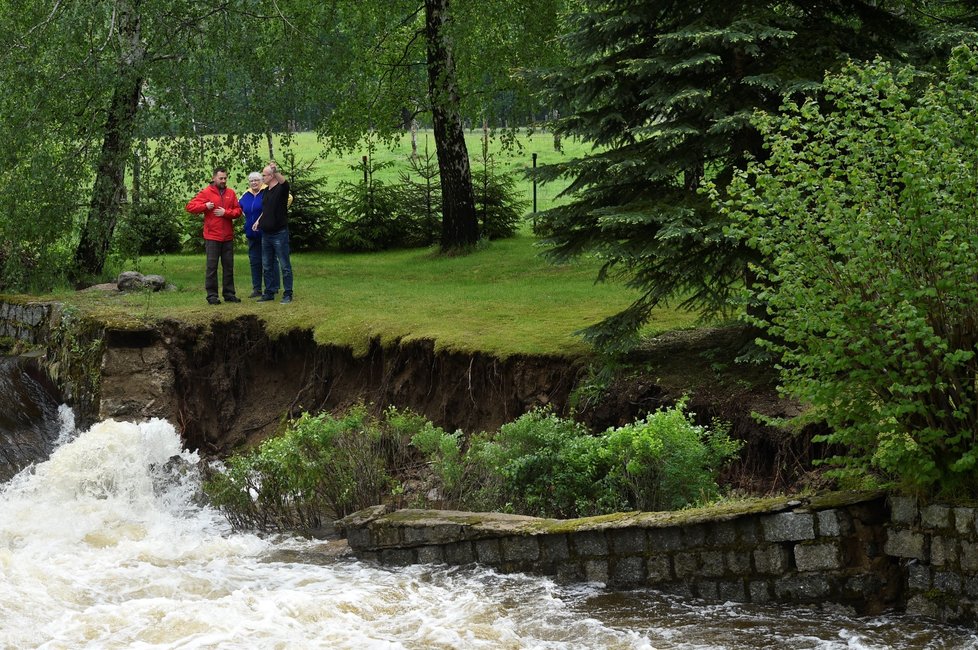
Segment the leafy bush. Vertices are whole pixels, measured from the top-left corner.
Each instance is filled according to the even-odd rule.
[[[826,102],[785,103],[783,115],[757,118],[771,156],[734,180],[732,199],[723,206],[744,236],[768,261],[756,270],[764,283],[754,293],[767,307],[771,320],[757,322],[767,330],[766,345],[781,358],[783,390],[812,406],[802,421],[824,419],[833,431],[824,439],[845,446],[849,453],[834,460],[840,471],[858,478],[880,473],[914,491],[978,494],[978,394],[978,230],[975,226],[975,206],[978,193],[978,54],[963,46],[954,50],[946,76],[934,78],[878,62],[826,77]]]
[[[182,206],[164,192],[159,190],[152,190],[130,209],[114,234],[114,247],[122,258],[126,260],[137,259],[139,255],[150,255],[180,252],[181,248],[181,232]]]
[[[719,495],[716,472],[739,451],[740,443],[729,438],[726,427],[715,425],[712,429],[693,424],[681,403],[638,422],[596,436],[589,433],[582,425],[546,410],[535,410],[504,426],[494,434],[473,435],[466,450],[460,433],[450,434],[432,428],[412,440],[430,462],[440,483],[441,492],[454,506],[477,510],[502,510],[537,516],[558,517],[586,516],[631,509],[656,510],[680,508],[709,501]]]
[[[256,450],[230,458],[223,471],[214,472],[205,483],[205,490],[215,505],[221,509],[233,525],[267,530],[313,530],[321,527],[325,521],[383,502],[398,487],[391,474],[408,462],[408,443],[427,422],[418,416],[389,412],[383,420],[371,417],[364,406],[357,406],[339,418],[329,415],[303,415],[292,423],[284,434],[267,440]]]
[[[672,408],[658,411],[632,424],[609,430],[605,435],[609,455],[615,463],[609,478],[627,494],[628,501],[635,509],[652,511],[676,509],[692,504],[706,504],[720,495],[715,478],[716,471],[740,451],[741,443],[730,438],[726,426],[715,423],[711,430],[694,424],[684,411],[684,402]]]

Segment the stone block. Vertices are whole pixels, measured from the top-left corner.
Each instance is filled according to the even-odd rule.
[[[748,600],[743,580],[733,580],[731,581],[720,581],[718,584],[718,592],[719,600],[737,602],[744,602]]]
[[[818,526],[818,535],[825,537],[836,537],[851,534],[853,528],[850,515],[843,511],[833,509],[831,510],[819,511],[816,515]]]
[[[723,553],[720,551],[704,551],[699,554],[699,575],[706,577],[712,577],[716,578],[721,577],[725,574],[725,567],[723,559]]]
[[[706,528],[702,525],[693,525],[682,529],[682,540],[683,548],[687,549],[701,547],[706,543]]]
[[[911,497],[895,496],[891,496],[889,499],[891,515],[891,521],[896,524],[912,525],[916,521],[918,513],[917,500]]]
[[[671,568],[671,564],[669,556],[664,554],[660,554],[648,558],[646,562],[647,578],[647,584],[654,585],[670,581],[674,578]]]
[[[762,524],[765,541],[777,543],[781,542],[810,540],[815,538],[814,514],[808,513],[800,513],[788,512],[771,515],[763,518]]]
[[[597,582],[607,584],[609,580],[609,564],[607,559],[592,559],[584,561],[583,565],[585,577],[588,582]]]
[[[721,546],[731,546],[737,543],[737,531],[735,523],[730,521],[718,522],[712,524],[708,538],[714,545]]]
[[[951,527],[951,519],[950,515],[951,511],[950,507],[939,505],[929,505],[920,509],[921,526],[925,528],[943,530]]]
[[[444,546],[444,558],[446,563],[453,565],[461,565],[470,564],[476,562],[476,556],[473,543],[469,541],[464,541],[448,544]]]
[[[963,581],[960,575],[950,572],[935,572],[934,577],[934,589],[938,590],[946,594],[959,595],[963,592]]]
[[[766,581],[751,581],[748,586],[750,603],[768,603],[772,600],[771,585]]]
[[[355,554],[360,561],[373,563],[378,564],[380,563],[380,553],[376,551],[365,551]]]
[[[649,547],[653,552],[662,551],[678,550],[682,548],[682,542],[678,528],[666,528],[664,529],[650,529],[648,532],[648,541]]]
[[[502,556],[504,561],[509,562],[530,562],[538,560],[540,556],[540,550],[539,543],[536,537],[528,536],[517,536],[515,537],[506,537],[501,540]]]
[[[746,551],[728,551],[725,555],[727,569],[734,575],[745,577],[750,575],[751,571],[751,553]]]
[[[963,574],[968,575],[978,574],[978,543],[967,541],[961,541],[959,548],[959,565]]]
[[[852,597],[858,597],[866,600],[870,600],[878,596],[883,588],[881,581],[877,576],[869,574],[850,576],[844,586],[844,595]]]
[[[814,544],[799,544],[794,547],[795,564],[798,571],[803,572],[837,570],[843,567],[842,551],[838,543],[818,543]]]
[[[926,537],[922,534],[907,530],[890,529],[887,532],[887,537],[884,547],[884,551],[887,555],[904,558],[912,558],[924,561],[928,561],[928,547]]]
[[[968,596],[973,598],[978,596],[978,577],[972,576],[973,577],[968,577],[963,580],[963,590]]]
[[[348,545],[355,551],[367,548],[370,546],[370,532],[364,528],[351,528],[346,531],[346,537]]]
[[[475,549],[478,562],[489,565],[500,565],[503,561],[503,555],[499,540],[495,539],[486,539],[484,540],[479,540],[475,542]]]
[[[697,556],[693,553],[680,552],[674,555],[673,560],[674,571],[676,578],[683,579],[692,577],[697,575],[698,569]]]
[[[787,550],[779,545],[770,545],[756,550],[753,553],[755,571],[760,574],[771,575],[779,575],[787,571],[790,565],[790,558]]]
[[[617,555],[644,554],[646,549],[646,534],[644,529],[630,528],[629,529],[609,530],[608,535],[612,552]]]
[[[610,586],[617,588],[626,588],[635,587],[644,584],[645,578],[645,561],[643,557],[637,556],[631,556],[620,558],[611,558],[612,568],[610,579]]]
[[[958,544],[956,539],[939,535],[933,535],[930,541],[930,565],[937,567],[942,567],[957,564],[958,556]]]
[[[586,578],[583,566],[577,563],[565,563],[557,566],[557,581],[564,584],[583,582]]]
[[[820,601],[829,595],[831,591],[828,581],[824,576],[818,574],[814,575],[793,575],[774,580],[774,590],[778,600],[790,602],[804,602],[808,603]]]
[[[540,538],[540,545],[541,559],[545,561],[558,563],[567,561],[570,557],[568,541],[566,535],[547,535]]]
[[[976,530],[976,512],[975,508],[955,507],[953,510],[954,523],[956,532],[961,536],[974,537]]]
[[[608,547],[606,538],[603,531],[584,531],[572,535],[572,541],[578,557],[584,558],[606,556],[608,555]]]
[[[932,569],[927,565],[914,563],[907,567],[908,583],[908,589],[912,592],[922,592],[931,589],[932,585]]]
[[[930,600],[921,593],[910,598],[907,603],[905,611],[908,615],[935,619],[940,618],[940,609],[938,605]]]
[[[417,549],[417,562],[425,564],[440,564],[444,563],[444,557],[443,548],[438,545],[433,545],[429,546],[424,546]]]
[[[380,551],[380,563],[385,566],[390,566],[394,567],[401,566],[407,566],[416,563],[416,555],[414,549],[405,549],[395,548],[393,549],[384,549]]]
[[[388,525],[370,526],[371,538],[371,545],[375,548],[382,548],[399,546],[401,542],[401,528]]]
[[[436,525],[424,525],[404,527],[402,535],[405,543],[410,544],[440,544],[449,543],[458,540],[462,531],[462,526],[455,524],[440,524]]]
[[[719,593],[718,582],[707,580],[700,580],[695,585],[695,589],[696,595],[700,598],[711,601],[718,601],[720,598]]]

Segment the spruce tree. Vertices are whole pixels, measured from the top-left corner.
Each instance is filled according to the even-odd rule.
[[[568,202],[540,215],[553,258],[560,261],[586,253],[598,253],[604,262],[599,278],[619,276],[641,293],[627,309],[585,330],[585,337],[608,353],[630,348],[654,306],[671,301],[709,316],[725,313],[734,290],[746,281],[745,274],[754,253],[744,243],[725,233],[725,223],[698,188],[706,176],[723,188],[735,169],[742,168],[749,157],[763,157],[762,141],[750,120],[756,109],[776,111],[786,95],[816,92],[825,71],[837,68],[847,59],[898,58],[918,39],[918,28],[896,3],[837,0],[750,1],[582,0],[583,13],[573,18],[573,27],[565,37],[572,64],[545,77],[552,105],[563,105],[556,132],[595,143],[592,154],[541,171],[544,180],[569,177]]]

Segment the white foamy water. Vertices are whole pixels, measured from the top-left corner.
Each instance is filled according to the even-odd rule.
[[[752,609],[734,605],[707,607],[647,592],[610,594],[596,587],[562,588],[543,578],[499,575],[482,569],[422,567],[388,570],[351,560],[327,561],[323,542],[235,533],[215,510],[194,504],[199,482],[192,468],[197,456],[181,450],[180,439],[170,424],[156,420],[141,425],[106,421],[73,438],[69,434],[48,461],[22,473],[0,490],[0,648],[182,648],[697,648],[962,648],[978,646],[974,636],[880,619],[865,621],[829,617],[823,614]],[[67,430],[73,425],[62,413]]]

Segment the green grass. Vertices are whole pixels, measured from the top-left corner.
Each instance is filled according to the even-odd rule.
[[[167,317],[200,324],[215,319],[230,319],[255,313],[274,336],[296,328],[313,330],[316,341],[349,346],[362,355],[374,337],[387,344],[399,340],[432,339],[439,350],[480,351],[504,357],[515,355],[555,355],[579,358],[591,352],[574,332],[624,308],[635,298],[635,293],[617,284],[594,284],[598,263],[588,260],[566,265],[551,265],[540,257],[534,238],[525,235],[496,242],[467,256],[443,257],[434,255],[432,250],[406,250],[364,254],[314,253],[293,255],[296,300],[290,305],[249,301],[250,275],[246,253],[235,254],[235,282],[242,304],[206,305],[203,287],[204,261],[203,255],[181,255],[142,259],[140,272],[163,274],[177,291],[128,295],[118,293],[86,292],[54,295],[110,321],[123,323]],[[696,315],[662,308],[657,311],[647,334],[693,326]]]

